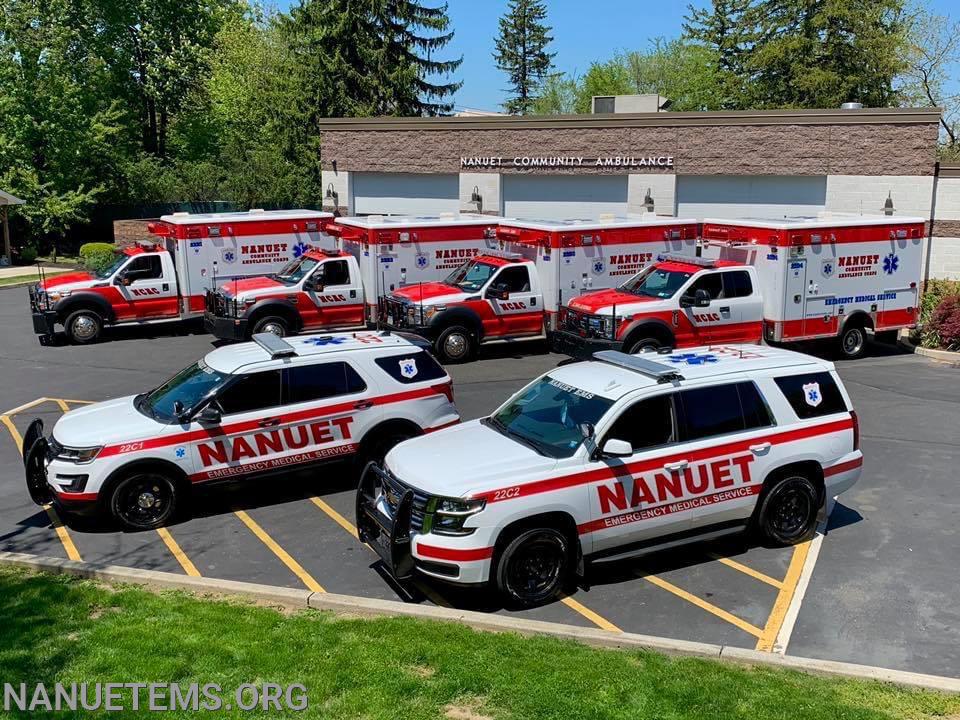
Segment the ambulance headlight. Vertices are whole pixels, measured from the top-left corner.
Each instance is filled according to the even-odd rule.
[[[72,292],[69,290],[65,290],[59,291],[53,290],[55,291],[49,291],[45,293],[47,298],[48,302],[53,303],[57,303],[62,299],[69,296]]]
[[[443,535],[462,536],[469,535],[475,532],[475,528],[464,528],[463,525],[468,518],[480,512],[485,508],[486,501],[482,499],[474,500],[467,500],[455,498],[433,498],[427,503],[422,532]]]
[[[94,460],[102,449],[102,446],[80,448],[58,445],[55,450],[55,458],[62,461],[77,463],[86,463]]]
[[[423,308],[423,317],[422,321],[427,322],[431,320],[435,315],[447,309],[445,305],[432,305]]]

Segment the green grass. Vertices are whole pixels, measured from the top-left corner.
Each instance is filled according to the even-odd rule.
[[[24,268],[24,274],[0,278],[0,287],[19,284],[27,282],[35,282],[39,280],[39,275],[36,268]],[[75,271],[71,270],[55,270],[43,272],[45,277],[53,277]]]
[[[794,720],[958,717],[960,699],[928,692],[909,691],[882,684],[832,680],[772,669],[748,669],[712,661],[669,658],[655,653],[595,650],[567,641],[475,632],[457,625],[400,619],[346,619],[312,611],[289,615],[254,605],[200,600],[177,593],[153,594],[136,588],[113,589],[75,579],[0,568],[0,681],[9,683],[140,682],[219,683],[226,691],[248,682],[302,683],[308,691],[308,711],[210,712],[199,714],[218,717],[378,718],[400,720],[421,718],[642,719],[780,718]],[[199,715],[187,710],[160,714],[173,718]],[[136,717],[130,709],[109,717]]]

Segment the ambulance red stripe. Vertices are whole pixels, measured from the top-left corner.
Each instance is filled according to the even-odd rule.
[[[172,435],[151,438],[107,446],[99,453],[98,458],[163,447],[250,431],[260,429],[261,418],[225,425],[214,428],[177,433]],[[428,397],[442,393],[432,388],[419,389],[370,398],[359,398],[347,402],[278,415],[280,425],[356,410],[357,403],[370,402],[374,405],[384,405]]]
[[[504,501],[600,481],[661,469],[665,464],[685,460],[690,464],[717,456],[749,451],[750,446],[762,442],[774,444],[785,443],[853,429],[853,420],[849,416],[844,419],[719,445],[688,452],[682,452],[615,468],[608,467],[551,478],[519,486],[511,486],[473,495],[471,499],[484,499],[489,503]]]

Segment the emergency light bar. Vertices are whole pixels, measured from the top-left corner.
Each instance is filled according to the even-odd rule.
[[[684,380],[683,376],[674,367],[645,358],[627,354],[622,352],[610,350],[604,350],[593,353],[593,359],[637,372],[654,379],[659,383],[665,383]]]
[[[712,259],[699,257],[691,257],[675,254],[661,254],[657,256],[657,262],[676,262],[686,264],[695,265],[703,267],[715,267],[716,261]]]
[[[522,255],[518,253],[492,249],[484,250],[479,254],[495,257],[497,257],[508,260],[518,261],[523,259]]]
[[[270,332],[256,333],[252,336],[252,340],[269,354],[272,359],[298,356],[295,348],[278,336]]]

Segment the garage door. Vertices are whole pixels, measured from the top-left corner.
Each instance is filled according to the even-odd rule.
[[[536,176],[504,175],[502,179],[503,213],[506,217],[547,219],[596,218],[603,213],[625,214],[627,210],[627,176]]]
[[[443,212],[456,212],[460,210],[459,191],[459,176],[455,174],[439,174],[433,175],[405,173],[354,173],[352,178],[354,202],[353,212],[358,215],[377,214],[405,214],[428,215]]]
[[[826,191],[826,176],[678,176],[677,181],[677,216],[682,217],[702,218],[707,217],[777,217],[815,214],[825,209]]]

